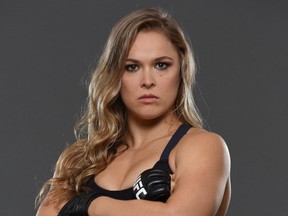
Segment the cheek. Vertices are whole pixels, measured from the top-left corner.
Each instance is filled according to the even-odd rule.
[[[180,77],[178,76],[173,76],[175,77],[171,77],[168,81],[167,79],[166,86],[168,90],[170,90],[171,93],[174,92],[177,94],[179,88],[180,82]]]
[[[124,79],[121,80],[121,84],[120,93],[123,94],[125,92],[129,91],[129,85],[127,85],[127,81]]]
[[[130,100],[128,99],[131,98],[131,94],[133,93],[133,88],[135,92],[135,86],[133,86],[133,82],[130,82],[130,81],[126,79],[122,79],[121,82],[120,95],[124,103],[125,103],[126,100]]]
[[[174,79],[171,79],[168,83],[167,81],[166,87],[167,91],[166,92],[166,96],[169,102],[170,103],[174,104],[176,100],[178,94],[180,83],[180,78],[178,77],[174,77]]]

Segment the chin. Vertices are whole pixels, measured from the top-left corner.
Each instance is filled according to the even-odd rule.
[[[163,112],[165,111],[159,112],[155,112],[155,109],[154,112],[150,112],[148,111],[141,113],[135,113],[131,116],[133,116],[138,119],[140,120],[147,121],[156,121],[166,118],[171,114],[173,113],[170,111]]]

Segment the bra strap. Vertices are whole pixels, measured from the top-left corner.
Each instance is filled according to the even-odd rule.
[[[191,127],[191,126],[184,124],[182,124],[176,131],[166,146],[164,150],[161,155],[160,160],[167,159],[168,159],[169,155],[172,150],[177,144],[179,141],[187,132]]]
[[[183,124],[177,129],[177,130],[172,137],[168,143],[163,151],[159,160],[160,161],[157,161],[153,168],[158,169],[160,169],[170,174],[173,174],[173,172],[170,167],[169,164],[168,159],[169,155],[172,150],[177,144],[179,141],[186,133],[191,127],[191,126]]]

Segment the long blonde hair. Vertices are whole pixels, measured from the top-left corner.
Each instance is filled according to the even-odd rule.
[[[178,52],[181,62],[181,80],[177,98],[175,102],[175,113],[179,120],[194,127],[202,128],[202,122],[194,102],[192,90],[195,80],[195,74],[196,68],[193,54],[183,32],[174,19],[166,12],[160,9],[141,9],[133,12],[123,18],[113,27],[103,52],[99,60],[97,67],[92,75],[90,83],[86,110],[76,127],[77,137],[77,141],[72,145],[66,148],[60,156],[56,164],[54,176],[45,183],[38,196],[38,205],[47,197],[45,201],[59,204],[70,199],[77,194],[83,191],[88,191],[85,186],[90,179],[102,171],[117,155],[117,150],[120,145],[125,145],[125,137],[127,129],[125,109],[120,96],[121,80],[123,69],[130,47],[136,36],[142,30],[154,30],[164,34],[171,42],[175,47]]]

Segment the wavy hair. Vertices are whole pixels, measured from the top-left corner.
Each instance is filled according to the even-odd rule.
[[[185,37],[184,33],[174,19],[166,12],[161,9],[141,9],[133,12],[123,18],[113,27],[96,68],[92,74],[89,86],[86,110],[76,125],[76,133],[77,141],[73,144],[67,147],[60,156],[56,164],[54,176],[45,183],[40,192],[37,199],[38,204],[44,201],[48,203],[62,203],[70,199],[78,193],[88,190],[85,186],[90,179],[105,169],[110,162],[118,155],[117,150],[120,145],[125,145],[127,150],[128,146],[124,143],[127,130],[125,109],[120,96],[121,78],[130,47],[138,33],[143,30],[154,31],[160,32],[168,38],[175,47],[180,57],[181,73],[181,79],[174,111],[179,120],[194,127],[202,128],[202,123],[201,118],[195,105],[192,92],[195,80],[196,64],[190,46]]]

